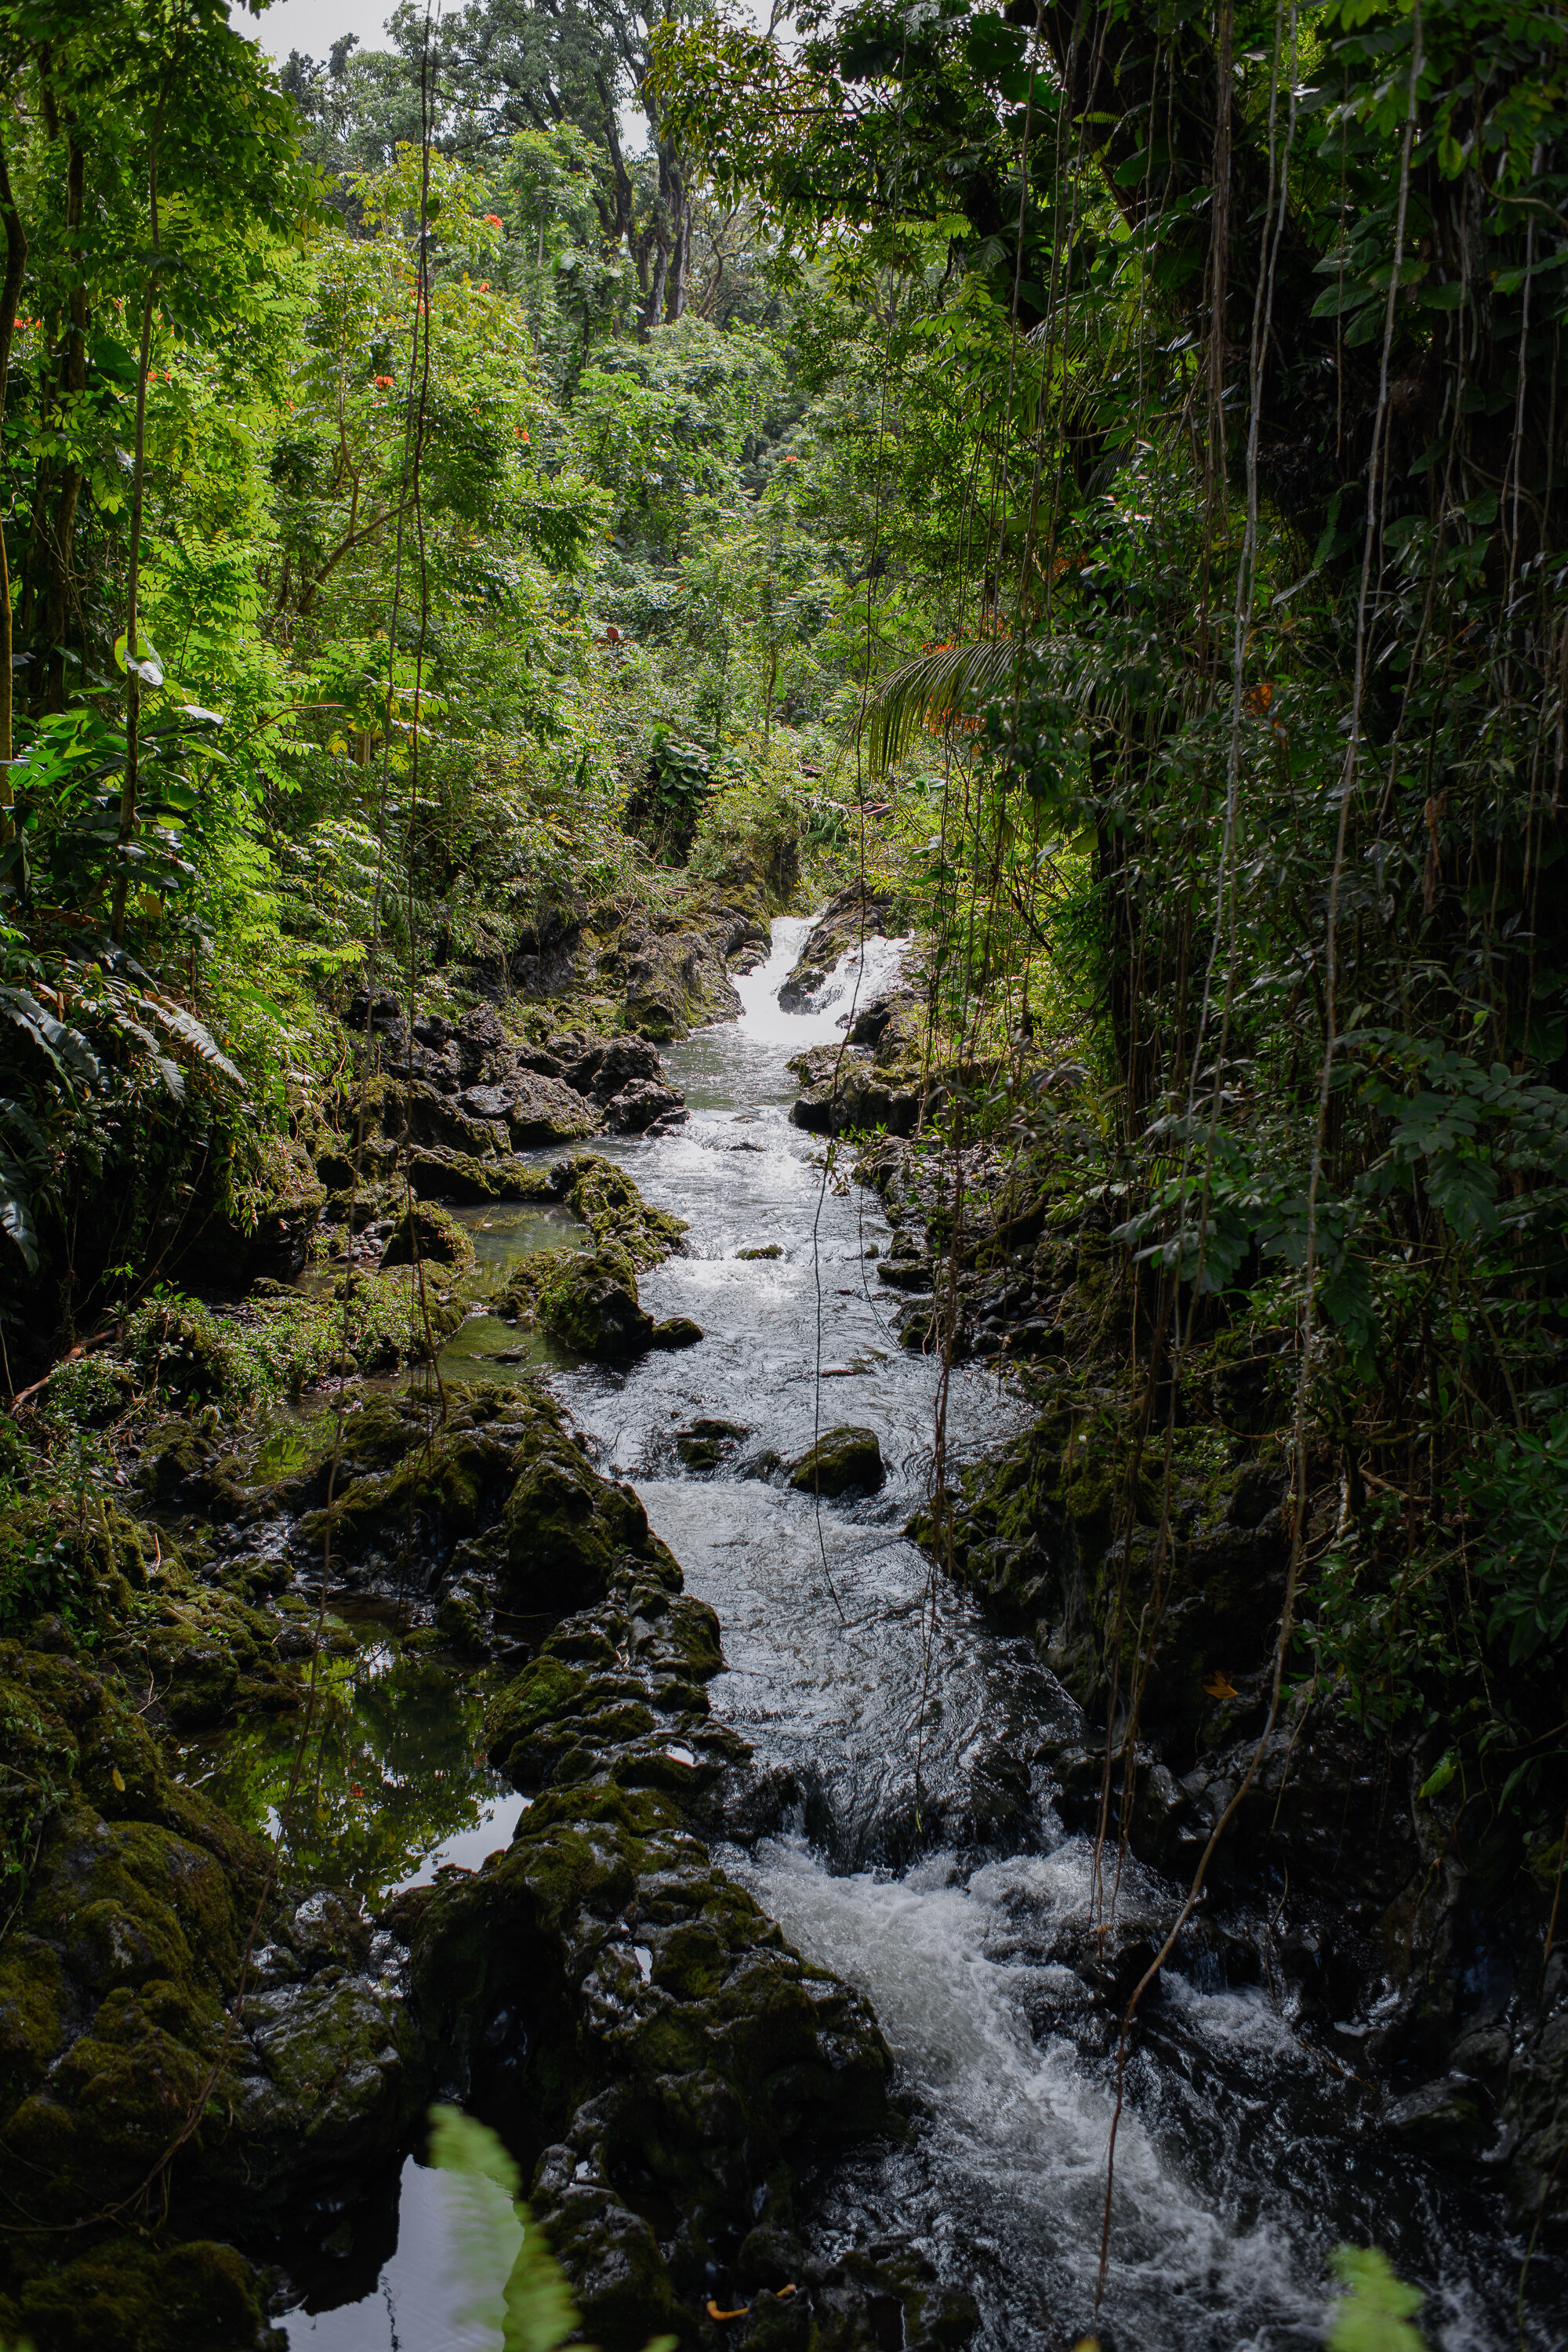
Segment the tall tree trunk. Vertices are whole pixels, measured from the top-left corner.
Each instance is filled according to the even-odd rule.
[[[124,857],[135,831],[138,799],[141,699],[142,684],[139,617],[140,562],[145,482],[146,395],[151,357],[152,321],[159,277],[159,229],[156,156],[170,83],[166,83],[153,129],[149,162],[149,191],[152,255],[144,287],[139,356],[127,593],[126,665],[126,761],[117,835],[121,868],[114,888],[111,930],[117,943],[122,936],[127,888]]]
[[[81,479],[80,467],[67,463],[46,549],[48,568],[46,614],[48,646],[43,708],[57,712],[64,710],[66,696],[66,638],[70,621],[72,548]],[[79,274],[68,296],[69,318],[62,385],[68,404],[84,390],[88,310],[86,288],[80,278],[80,257],[77,247],[83,218],[85,152],[78,142],[74,125],[68,127],[67,237]]]
[[[674,322],[679,319],[685,307],[689,249],[690,205],[685,193],[682,175],[679,164],[673,164],[670,173],[676,226],[665,314],[668,320]]]
[[[12,189],[5,151],[0,146],[0,216],[5,235],[5,269],[0,288],[0,417],[3,421],[12,342],[26,258],[26,240]],[[13,744],[13,633],[9,575],[3,521],[0,518],[0,841],[9,841],[14,835]]]

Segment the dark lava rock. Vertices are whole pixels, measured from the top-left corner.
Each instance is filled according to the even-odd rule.
[[[684,1109],[684,1097],[675,1089],[652,1080],[634,1079],[606,1103],[605,1109],[605,1123],[616,1132],[642,1133],[660,1120]]]
[[[364,1974],[368,1927],[336,1893],[283,1896],[271,1885],[269,1850],[199,1795],[171,1781],[143,1722],[110,1681],[68,1659],[0,1644],[0,1697],[13,1771],[26,1770],[30,1815],[4,1801],[6,1844],[24,1839],[31,1873],[0,1956],[0,2134],[9,2225],[0,2246],[0,2332],[53,2352],[250,2347],[259,2343],[261,2299],[247,2261],[205,2233],[233,2229],[238,2212],[259,2239],[289,2200],[365,2177],[375,2162],[394,2159],[425,2086],[410,2078],[410,2032],[392,1988]],[[141,2245],[95,2221],[107,2206],[136,2197],[189,2125],[172,2184],[183,2242]],[[237,2013],[242,1957],[255,1923],[258,1962]]]
[[[612,1241],[626,1252],[636,1268],[651,1268],[682,1247],[687,1221],[648,1204],[626,1170],[600,1155],[581,1151],[555,1163],[548,1172],[552,1190],[585,1223],[598,1245]]]
[[[626,1255],[611,1246],[595,1255],[578,1253],[563,1254],[540,1300],[539,1319],[556,1339],[575,1352],[600,1360],[614,1360],[643,1352],[655,1343],[655,1320],[639,1304],[635,1275]]]
[[[690,1467],[699,1470],[711,1468],[733,1451],[734,1446],[751,1433],[746,1425],[710,1417],[698,1417],[686,1429],[677,1433],[675,1441],[678,1456]]]
[[[890,2060],[864,1998],[795,1954],[749,1895],[713,1864],[688,1822],[717,1811],[719,1785],[747,1752],[734,1733],[707,1719],[701,1683],[722,1664],[712,1611],[681,1593],[672,1562],[669,1587],[634,1566],[618,1570],[601,1609],[562,1625],[488,1712],[492,1754],[518,1784],[539,1790],[505,1855],[435,1892],[414,1927],[410,1990],[430,2041],[443,2049],[450,2078],[485,2096],[503,2067],[550,2137],[530,2192],[594,2338],[609,2352],[637,2352],[656,2327],[694,2336],[723,2256],[760,2221],[789,2231],[791,2169],[811,2148],[898,2125],[886,2102]],[[490,2021],[518,2021],[510,2049]]]
[[[793,1488],[834,1498],[851,1491],[874,1492],[883,1485],[886,1474],[876,1433],[863,1426],[845,1425],[826,1433],[791,1466],[788,1483]]]
[[[519,1072],[505,1087],[506,1104],[504,1117],[513,1148],[569,1142],[592,1133],[600,1123],[597,1110],[568,1085],[529,1072]]]
[[[422,1147],[409,1150],[405,1165],[412,1189],[418,1198],[477,1205],[500,1201],[548,1201],[553,1197],[547,1172],[521,1158],[505,1152],[480,1157],[443,1147]]]
[[[706,1337],[700,1327],[689,1318],[675,1317],[656,1322],[649,1340],[652,1347],[663,1349],[679,1349],[697,1344]]]
[[[1490,2114],[1490,2103],[1473,2082],[1462,2075],[1451,2075],[1426,2084],[1390,2103],[1382,2114],[1384,2130],[1427,2152],[1458,2155],[1480,2146]]]
[[[419,1202],[403,1212],[384,1246],[380,1262],[382,1268],[416,1263],[416,1259],[439,1266],[449,1276],[468,1272],[474,1265],[474,1248],[470,1235],[446,1210],[432,1202]]]

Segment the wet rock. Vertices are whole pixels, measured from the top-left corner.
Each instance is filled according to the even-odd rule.
[[[552,1189],[588,1227],[597,1245],[613,1243],[625,1250],[637,1269],[656,1265],[682,1247],[687,1222],[646,1202],[631,1177],[616,1163],[597,1154],[578,1153],[554,1164],[548,1174]]]
[[[741,1248],[736,1251],[736,1257],[742,1261],[778,1260],[784,1257],[785,1254],[782,1244],[774,1243],[752,1247]]]
[[[700,1327],[689,1318],[677,1317],[660,1320],[654,1325],[649,1343],[654,1349],[679,1349],[697,1344],[706,1337]]]
[[[454,1649],[467,1656],[483,1656],[489,1650],[481,1609],[472,1594],[467,1591],[454,1591],[446,1594],[437,1605],[435,1620],[437,1630]]]
[[[180,2235],[233,2226],[238,2193],[257,2227],[278,2200],[395,2149],[410,2116],[402,2031],[390,1994],[362,1975],[369,1928],[335,1892],[281,1902],[270,1890],[269,1852],[195,1792],[172,1784],[144,1725],[107,1676],[13,1645],[0,1645],[0,1709],[12,1734],[13,1773],[25,1756],[32,1812],[6,1810],[7,1836],[24,1838],[29,1873],[0,1957],[0,2134],[13,2225],[0,2244],[0,2323],[26,2328],[41,2352],[76,2352],[76,2347],[255,2344],[258,2302],[248,2264],[228,2248],[146,2249],[125,2269],[122,2240],[94,2249],[90,2219],[107,2203],[137,2194],[183,2133],[183,2149],[171,2179]],[[257,1921],[256,1948],[280,1962],[257,1971],[236,2032],[228,2007],[240,1989],[241,1955]],[[85,2237],[57,2234],[71,2220],[88,2221]],[[29,2219],[48,2225],[37,2240],[24,2234]]]
[[[605,1121],[614,1131],[623,1133],[643,1133],[658,1122],[683,1110],[684,1099],[676,1089],[647,1079],[633,1080],[605,1106]]]
[[[683,1825],[673,1797],[591,1778],[549,1788],[524,1815],[509,1853],[472,1878],[441,1889],[421,1916],[411,1958],[412,1988],[429,2032],[447,2047],[453,2065],[481,2091],[487,2064],[478,2021],[522,1998],[541,2025],[530,2037],[523,2082],[554,2137],[540,2160],[531,2197],[577,2294],[584,2326],[609,2352],[637,2352],[652,2325],[695,2328],[718,2241],[743,2234],[763,2200],[785,2197],[784,2167],[808,2146],[888,2126],[889,2056],[862,1999],[792,1953],[750,1897],[714,1866]],[[662,2244],[640,2217],[651,2203],[680,2217],[672,2239]]]
[[[465,1391],[444,1422],[419,1399],[366,1405],[345,1422],[343,1454],[334,1485],[331,1535],[333,1557],[345,1563],[379,1559],[387,1576],[417,1591],[443,1580],[458,1543],[494,1527],[521,1462],[534,1449],[536,1429],[554,1423],[547,1409],[531,1391],[523,1397],[476,1384]],[[327,1536],[325,1508],[304,1509],[289,1534],[290,1550],[303,1566],[321,1561]]]
[[[586,1606],[606,1591],[611,1573],[623,1555],[655,1563],[668,1562],[668,1556],[650,1535],[644,1509],[630,1488],[615,1486],[598,1475],[557,1410],[552,1413],[542,1400],[535,1409],[528,1448],[500,1517],[506,1549],[501,1569],[505,1605],[523,1612],[542,1608],[564,1613]]]
[[[475,1251],[470,1235],[447,1211],[432,1202],[419,1202],[403,1211],[382,1253],[380,1263],[382,1269],[422,1261],[438,1268],[450,1279],[472,1270]]]
[[[788,1483],[794,1489],[835,1498],[849,1492],[872,1492],[882,1486],[886,1474],[875,1432],[858,1425],[843,1425],[826,1433],[790,1466]]]
[[[878,1281],[889,1287],[907,1292],[930,1292],[933,1286],[933,1273],[930,1262],[916,1255],[893,1255],[877,1265]]]
[[[894,908],[890,897],[858,881],[838,894],[829,903],[802,943],[795,965],[778,992],[778,1003],[786,1013],[809,1010],[811,1001],[844,954],[858,950],[866,937],[893,937]]]
[[[1553,1950],[1531,2007],[1528,2032],[1510,2063],[1503,2111],[1504,2129],[1513,2146],[1508,2179],[1517,2210],[1560,2234],[1568,2221],[1568,1958],[1560,1947]]]
[[[1474,2083],[1463,2076],[1451,2075],[1418,2087],[1388,2104],[1382,2116],[1384,2129],[1429,2152],[1456,2155],[1479,2145],[1483,2137],[1489,2103]]]
[[[547,1173],[526,1160],[504,1152],[483,1158],[445,1148],[425,1147],[409,1150],[405,1163],[409,1182],[419,1199],[471,1204],[502,1201],[549,1201],[552,1196]]]
[[[751,1433],[746,1425],[710,1417],[699,1417],[675,1436],[677,1455],[691,1469],[700,1470],[711,1468],[733,1451],[734,1446]]]
[[[654,1343],[654,1318],[640,1306],[630,1260],[610,1244],[596,1254],[573,1253],[560,1255],[539,1300],[538,1319],[562,1344],[577,1353],[600,1360],[614,1360],[644,1352]]]

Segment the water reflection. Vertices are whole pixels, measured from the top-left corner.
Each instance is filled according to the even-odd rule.
[[[282,1827],[284,1864],[290,1877],[352,1889],[374,1906],[402,1885],[425,1883],[446,1860],[472,1867],[509,1840],[522,1802],[480,1754],[482,1700],[472,1684],[435,1661],[404,1654],[389,1643],[378,1643],[353,1660],[322,1666],[314,1723],[300,1758],[300,1718],[252,1718],[216,1740],[193,1742],[183,1750],[181,1778],[213,1797],[233,1818],[261,1834]]]

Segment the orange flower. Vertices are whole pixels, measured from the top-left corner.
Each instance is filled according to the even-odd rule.
[[[491,214],[487,214],[483,217],[486,224],[500,228],[503,225],[500,216]]]

